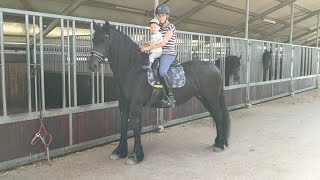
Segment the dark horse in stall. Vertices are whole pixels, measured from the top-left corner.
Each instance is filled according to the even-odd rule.
[[[239,73],[241,64],[241,60],[242,56],[241,54],[239,57],[232,55],[230,56],[226,56],[225,61],[225,86],[229,86],[230,84],[230,77],[233,76],[233,80],[238,82],[240,79]],[[215,65],[221,70],[220,68],[221,64],[221,59],[217,59],[216,61],[215,59]]]
[[[263,81],[266,81],[267,75],[269,72],[269,80],[273,79],[272,78],[272,50],[265,50],[262,56],[263,68]]]
[[[152,94],[153,88],[148,82],[147,77],[147,73],[140,68],[148,61],[148,55],[144,53],[139,52],[140,47],[127,36],[112,26],[106,21],[102,27],[94,23],[94,28],[93,47],[90,58],[88,62],[89,69],[92,71],[97,71],[101,62],[107,60],[113,72],[119,87],[119,95],[118,99],[121,118],[121,135],[119,144],[110,157],[110,159],[118,159],[128,157],[126,164],[136,164],[144,159],[144,152],[141,144],[142,114],[142,108],[146,105]],[[217,132],[217,136],[214,141],[213,148],[214,152],[223,150],[225,146],[228,146],[228,141],[230,126],[229,112],[225,103],[225,98],[222,78],[219,69],[213,63],[197,61],[189,61],[182,64],[185,72],[186,80],[184,87],[174,89],[174,94],[176,101],[176,105],[181,105],[194,96],[198,98],[210,113],[214,120]],[[133,122],[134,138],[134,147],[132,152],[128,156],[127,130],[128,132],[128,119]]]

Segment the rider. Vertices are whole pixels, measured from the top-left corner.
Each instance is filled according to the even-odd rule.
[[[168,101],[164,100],[163,99],[163,103],[167,104],[170,106],[174,107],[175,105],[175,101],[174,97],[170,83],[168,74],[167,73],[170,67],[170,66],[176,58],[177,54],[175,44],[176,46],[176,29],[174,25],[168,21],[168,19],[170,15],[170,11],[169,7],[165,4],[161,4],[156,7],[155,12],[156,15],[160,23],[161,28],[160,31],[163,37],[163,39],[162,43],[147,47],[142,47],[141,50],[144,51],[162,47],[162,55],[160,59],[160,66],[159,73],[163,80],[168,97]]]
[[[150,26],[151,35],[150,40],[151,38],[150,42],[145,43],[144,45],[147,46],[153,46],[157,44],[162,43],[163,39],[163,37],[161,33],[159,32],[160,28],[160,24],[158,19],[156,17],[149,22]],[[149,62],[147,63],[148,64],[141,67],[146,70],[150,70],[153,63],[156,58],[160,58],[162,54],[162,48],[160,47],[158,48],[156,48],[150,49]]]

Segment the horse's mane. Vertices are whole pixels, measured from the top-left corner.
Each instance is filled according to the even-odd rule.
[[[128,72],[130,67],[131,68],[135,68],[137,70],[141,70],[141,66],[145,64],[147,62],[148,56],[146,53],[141,53],[139,47],[131,38],[124,34],[114,27],[110,26],[110,30],[111,44],[112,44],[110,53],[112,61],[116,64],[118,72],[118,73],[122,74]]]

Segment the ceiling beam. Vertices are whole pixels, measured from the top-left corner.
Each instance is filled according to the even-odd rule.
[[[310,45],[311,43],[316,44],[316,42],[317,38],[313,38],[313,39],[308,40],[302,43],[304,45]]]
[[[294,21],[293,24],[296,24],[312,17],[319,14],[320,13],[320,9],[312,11],[310,13],[303,17],[299,19]],[[281,31],[290,27],[290,23],[289,25],[286,25],[273,31],[269,33],[265,36],[261,37],[264,38],[273,34]]]
[[[286,1],[285,1],[269,9],[268,9],[265,11],[249,19],[249,24],[254,22],[274,12],[290,4],[291,4],[297,0],[288,0]],[[241,23],[235,26],[229,31],[225,33],[228,34],[229,34],[233,32],[234,31],[236,31],[244,29],[244,27],[245,23]]]
[[[33,11],[32,5],[26,0],[19,0],[19,1],[25,9],[29,11]]]
[[[309,13],[311,11],[309,10],[308,9],[297,4],[295,4],[295,8],[305,13]],[[279,2],[284,2],[284,0],[276,0]]]
[[[75,1],[66,8],[65,9],[61,14],[62,15],[69,15],[76,10],[79,6],[86,1],[88,0],[77,0]],[[43,34],[44,37],[48,34],[58,25],[60,21],[59,19],[56,19],[54,20],[44,29]]]
[[[305,36],[310,35],[310,33],[313,33],[317,31],[317,28],[315,28],[311,30],[301,34],[294,37],[293,36],[293,40],[295,40]],[[286,41],[283,43],[287,43],[290,41]]]
[[[206,0],[202,2],[201,3],[194,7],[190,10],[181,16],[176,19],[173,23],[176,25],[182,22],[183,20],[188,19],[188,18],[196,13],[207,6],[209,4],[218,0]]]
[[[106,8],[115,10],[117,10],[113,8],[116,6],[123,6],[119,5],[104,2],[93,0],[89,0],[88,2],[83,5],[86,5],[91,7]],[[234,12],[245,14],[245,11],[242,9],[234,7],[224,4],[217,2],[213,2],[209,5],[223,9]],[[148,17],[153,17],[153,10],[150,11],[146,10],[138,9],[136,10],[145,11],[144,15]],[[274,20],[280,24],[288,25],[289,23],[283,20],[276,19],[268,17],[268,19],[273,20]],[[69,3],[73,1],[74,0],[54,0],[52,1],[65,2],[63,3],[69,2]],[[300,26],[297,25],[293,27],[304,30],[307,30],[307,28]],[[258,15],[257,13],[251,12],[250,11],[250,16],[254,16]],[[134,13],[131,11],[121,10],[122,12],[126,12],[136,14],[138,13]],[[202,3],[202,1],[198,0],[192,0],[195,2]],[[171,0],[166,0],[162,3],[167,3]],[[126,8],[133,9],[135,8],[129,7]],[[206,22],[202,21],[200,21],[204,23]],[[227,25],[223,25],[221,26],[225,26]],[[222,34],[221,31],[220,34]]]

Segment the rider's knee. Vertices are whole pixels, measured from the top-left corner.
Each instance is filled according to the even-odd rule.
[[[159,72],[159,74],[162,78],[163,76],[164,75],[167,73],[164,69],[163,71],[160,67]]]

